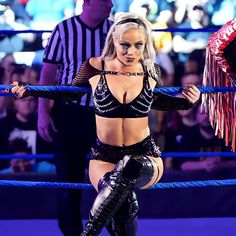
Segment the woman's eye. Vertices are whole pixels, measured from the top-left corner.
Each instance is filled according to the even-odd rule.
[[[129,45],[127,44],[120,44],[123,50],[127,50],[129,47]]]
[[[143,44],[141,43],[139,43],[135,45],[137,49],[138,49],[142,48]]]

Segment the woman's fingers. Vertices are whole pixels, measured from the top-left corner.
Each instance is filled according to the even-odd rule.
[[[19,84],[19,82],[17,81],[13,81],[12,85],[14,86],[18,86]]]
[[[12,83],[13,87],[11,89],[11,93],[12,93],[18,98],[22,98],[26,90],[26,84],[22,83],[23,84],[19,83],[21,82],[15,81]]]
[[[186,85],[183,89],[183,92],[182,93],[190,102],[195,103],[200,97],[200,91],[195,85],[189,84],[190,85]]]

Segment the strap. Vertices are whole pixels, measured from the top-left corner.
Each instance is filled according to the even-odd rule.
[[[143,60],[140,60],[140,62],[142,66],[144,73],[147,74],[147,67],[145,65]]]
[[[103,72],[105,68],[105,61],[102,57],[101,62]]]

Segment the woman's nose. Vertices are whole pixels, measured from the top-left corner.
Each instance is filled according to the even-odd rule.
[[[127,53],[127,54],[132,55],[134,54],[136,50],[134,46],[133,48],[132,46],[128,48]]]

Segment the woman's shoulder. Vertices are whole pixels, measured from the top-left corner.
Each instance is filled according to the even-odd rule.
[[[89,65],[98,70],[102,70],[102,62],[104,59],[100,57],[92,57],[88,59],[88,63],[91,64]]]
[[[82,84],[88,84],[88,80],[94,76],[95,76],[101,73],[101,58],[100,61],[100,65],[99,62],[99,58],[97,57],[91,57],[83,62],[78,72],[72,82],[72,85],[78,86]]]

